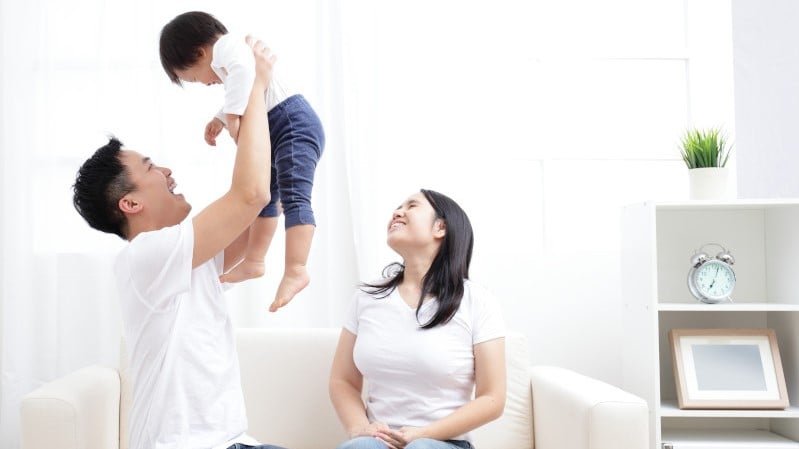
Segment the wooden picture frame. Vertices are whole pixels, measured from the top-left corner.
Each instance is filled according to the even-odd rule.
[[[732,329],[672,329],[669,334],[672,351],[676,390],[680,409],[785,409],[790,405],[775,331],[771,329]]]

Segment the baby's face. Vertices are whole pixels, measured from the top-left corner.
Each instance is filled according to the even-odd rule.
[[[220,84],[221,80],[211,68],[211,57],[210,52],[202,52],[202,55],[196,63],[186,69],[174,71],[182,81],[194,83],[195,82],[202,83],[206,85]]]

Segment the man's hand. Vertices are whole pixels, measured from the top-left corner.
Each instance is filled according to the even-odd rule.
[[[253,37],[248,35],[245,39],[247,43],[252,48],[255,60],[255,83],[265,92],[271,82],[273,66],[276,60],[276,56],[272,54],[270,49],[266,47],[264,43],[259,40],[255,40]]]
[[[350,439],[362,436],[377,436],[377,432],[381,430],[389,430],[389,426],[381,422],[374,422],[359,428],[353,429],[349,431],[349,437]]]
[[[208,145],[212,146],[216,146],[216,138],[221,132],[224,127],[224,123],[215,116],[205,127],[205,140]]]

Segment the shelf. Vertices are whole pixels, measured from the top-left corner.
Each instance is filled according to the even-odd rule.
[[[792,406],[784,410],[685,410],[679,409],[678,404],[676,400],[665,400],[661,402],[660,413],[662,417],[722,417],[761,418],[799,418],[799,407]]]
[[[670,444],[675,449],[684,447],[697,448],[723,448],[727,449],[742,448],[753,448],[794,449],[799,448],[799,443],[771,432],[763,430],[731,429],[663,429],[663,445]]]
[[[668,330],[684,328],[770,328],[778,334],[780,341],[780,354],[789,395],[796,393],[799,382],[799,294],[795,280],[799,267],[799,198],[714,201],[647,202],[625,207],[622,212],[621,267],[624,333],[623,354],[623,389],[644,398],[654,409],[649,421],[649,448],[660,449],[662,443],[672,443],[673,449],[732,449],[799,448],[799,402],[792,396],[793,406],[783,410],[682,410],[678,408],[673,356],[668,336]],[[694,300],[686,284],[690,256],[709,242],[721,243],[734,254],[737,281],[732,303],[707,304]],[[689,429],[716,429],[715,433],[693,434],[678,442],[671,440],[674,430]],[[746,429],[769,429],[759,434],[739,432]]]
[[[660,210],[737,210],[764,209],[774,207],[790,207],[799,205],[799,198],[785,200],[777,199],[727,200],[729,201],[719,201],[711,200],[707,201],[693,200],[686,202],[649,202],[644,204],[650,203]]]
[[[749,312],[799,312],[799,304],[769,303],[755,303],[749,302],[727,303],[716,304],[690,303],[662,302],[657,304],[658,311],[685,311],[730,312],[740,311]]]

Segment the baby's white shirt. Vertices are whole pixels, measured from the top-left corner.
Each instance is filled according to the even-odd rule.
[[[215,116],[226,124],[225,114],[243,115],[246,108],[255,77],[255,60],[252,54],[252,50],[247,44],[243,35],[227,34],[220,37],[213,47],[211,67],[223,83],[225,91],[225,98],[223,106]],[[264,95],[264,99],[268,112],[293,94],[286,89],[273,75],[270,85]]]

